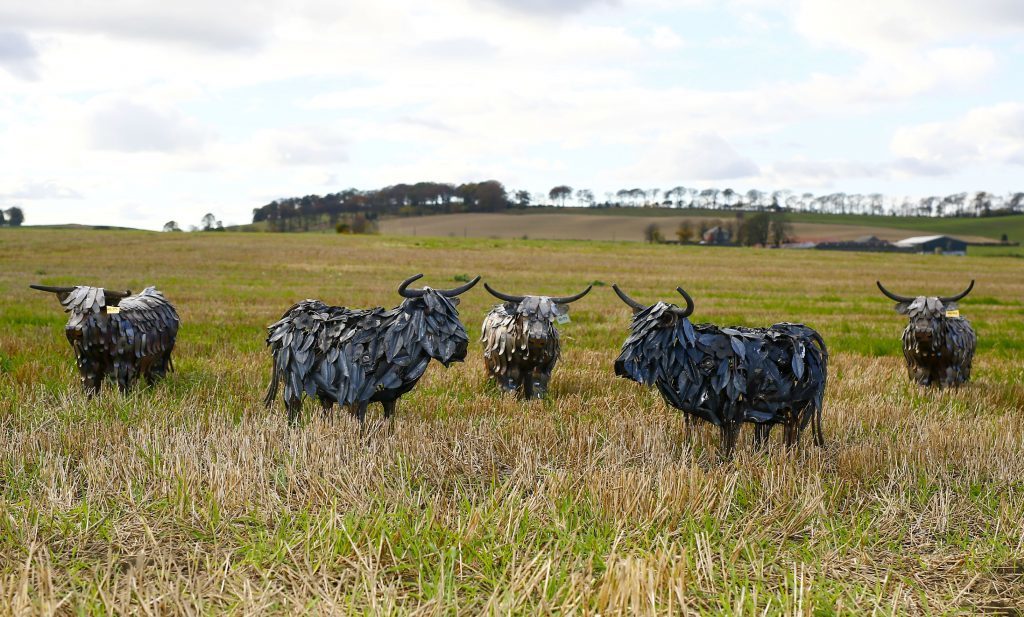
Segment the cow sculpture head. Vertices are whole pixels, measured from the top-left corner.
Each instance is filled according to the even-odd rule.
[[[55,294],[66,312],[70,313],[68,323],[66,327],[69,333],[80,332],[82,323],[88,318],[92,317],[99,322],[108,319],[108,307],[116,307],[123,298],[132,295],[131,290],[118,291],[86,286],[58,287],[39,285],[29,285],[33,289]]]
[[[407,333],[416,337],[417,341],[393,341],[385,340],[390,361],[402,360],[401,348],[407,348],[411,342],[419,343],[430,357],[447,366],[454,362],[464,361],[467,355],[469,338],[464,326],[459,319],[456,307],[459,302],[458,296],[472,288],[480,279],[479,275],[464,285],[449,290],[426,287],[419,289],[408,288],[410,284],[421,278],[424,274],[417,274],[404,281],[398,288],[398,293],[406,299],[398,309],[405,315],[400,318],[410,321],[416,327],[396,329],[395,332]],[[393,354],[391,348],[396,350]]]
[[[553,324],[558,317],[568,313],[568,305],[586,296],[591,291],[592,285],[576,295],[560,297],[534,296],[529,295],[519,296],[502,293],[484,283],[484,287],[490,294],[506,303],[506,307],[510,314],[517,314],[525,321],[524,325],[526,330],[527,346],[530,353],[539,353],[548,346],[549,342],[558,339],[558,334]]]
[[[880,282],[876,281],[877,286],[884,295],[896,302],[895,310],[900,314],[907,315],[909,319],[908,329],[917,348],[923,351],[938,350],[943,343],[940,339],[942,335],[941,322],[948,317],[950,312],[957,311],[956,302],[968,295],[973,288],[975,281],[971,280],[966,289],[960,293],[953,296],[944,297],[940,296],[919,296],[915,297],[898,295],[887,290]]]
[[[620,299],[634,311],[630,327],[631,333],[623,347],[623,352],[615,362],[615,374],[649,385],[653,384],[659,379],[668,377],[662,355],[670,342],[665,337],[676,339],[681,343],[680,348],[691,347],[696,339],[696,334],[688,319],[694,309],[694,301],[683,288],[677,286],[677,292],[686,300],[686,308],[681,308],[673,304],[660,301],[650,306],[646,306],[629,297],[614,283],[613,289]],[[704,372],[714,370],[715,366],[699,362],[697,370]]]

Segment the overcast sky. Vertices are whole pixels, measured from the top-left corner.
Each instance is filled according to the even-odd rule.
[[[0,207],[21,206],[29,223],[73,222],[158,228],[170,218],[186,227],[210,210],[227,223],[249,222],[252,209],[275,198],[416,181],[502,180],[507,188],[546,192],[555,183],[593,189],[597,197],[621,188],[720,187],[926,195],[983,189],[1000,192],[1024,188],[1024,3],[1020,0],[735,0],[394,0],[376,1],[180,0],[165,2],[130,0],[39,0],[0,3]]]

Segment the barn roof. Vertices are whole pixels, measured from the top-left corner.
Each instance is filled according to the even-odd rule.
[[[918,236],[906,238],[895,243],[898,246],[912,246],[922,244],[936,240],[946,238],[959,242],[965,242],[960,239],[944,235],[931,235],[929,236]]]

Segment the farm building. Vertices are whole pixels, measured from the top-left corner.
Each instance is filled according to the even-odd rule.
[[[931,236],[919,236],[907,238],[899,241],[895,243],[895,246],[914,249],[914,252],[921,253],[938,253],[958,255],[965,255],[967,248],[967,242],[950,236],[940,235],[935,235]]]
[[[702,237],[702,244],[731,244],[731,234],[729,230],[720,226],[716,226],[705,231]]]
[[[823,242],[819,243],[814,247],[820,250],[835,250],[854,251],[877,252],[912,252],[913,249],[895,245],[886,240],[877,237],[872,235],[859,237],[853,240]]]

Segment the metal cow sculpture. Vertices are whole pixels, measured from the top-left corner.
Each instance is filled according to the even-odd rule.
[[[909,323],[902,335],[903,351],[910,378],[921,385],[957,386],[969,381],[976,344],[976,335],[969,321],[960,317],[956,302],[968,295],[975,285],[973,279],[967,288],[959,294],[947,297],[900,296],[889,291],[877,280],[876,285],[884,295],[896,302],[896,312],[909,316]]]
[[[112,376],[123,393],[132,387],[140,375],[150,384],[173,369],[171,357],[180,321],[175,309],[155,287],[149,287],[139,294],[133,296],[131,291],[114,291],[88,286],[64,287],[29,285],[34,289],[55,294],[70,316],[65,328],[65,334],[75,353],[82,384],[90,396],[99,394],[104,376]]]
[[[520,393],[524,398],[541,398],[545,396],[552,371],[560,355],[559,333],[554,323],[560,316],[567,315],[569,304],[582,298],[592,290],[590,285],[582,293],[567,297],[515,296],[498,292],[485,283],[487,291],[505,303],[496,306],[489,312],[483,323],[481,340],[484,347],[484,362],[488,374],[503,391]]]
[[[784,424],[786,447],[795,446],[803,429],[811,425],[816,445],[823,445],[821,414],[827,375],[827,349],[820,335],[812,329],[801,324],[779,323],[768,328],[722,327],[711,324],[691,324],[688,318],[695,308],[692,299],[681,287],[676,289],[686,301],[686,309],[663,302],[644,307],[613,285],[614,292],[634,311],[629,334],[615,363],[616,374],[646,385],[656,386],[668,405],[685,412],[689,421],[698,418],[720,427],[722,454],[730,457],[743,422],[755,423],[754,445],[758,447],[764,445],[774,424]]]
[[[316,300],[306,300],[291,307],[279,321],[269,326],[267,342],[273,353],[272,379],[264,403],[269,407],[277,395],[279,382],[284,381],[284,399],[290,424],[297,420],[304,396],[317,395],[326,414],[335,402],[349,408],[363,424],[368,403],[381,402],[386,419],[392,417],[398,398],[413,388],[424,373],[431,358],[447,366],[465,359],[468,348],[468,335],[457,313],[458,296],[474,286],[480,277],[452,290],[410,289],[409,285],[424,275],[418,274],[401,283],[397,292],[406,299],[396,308],[351,309],[328,305]]]

